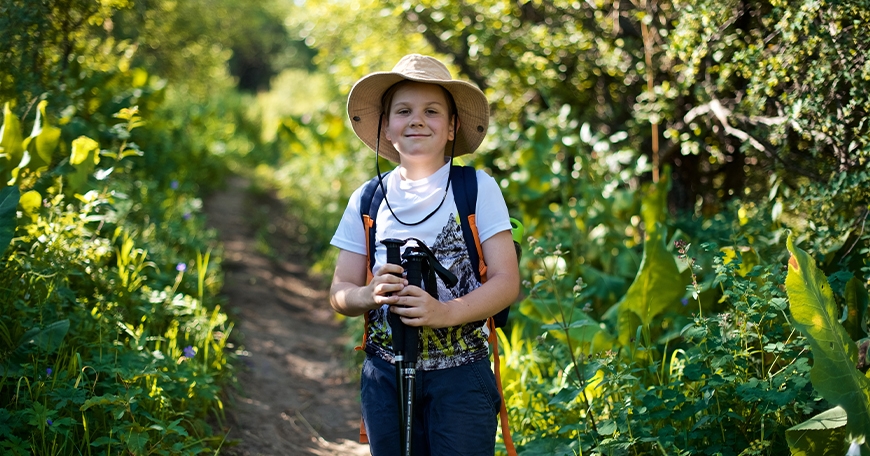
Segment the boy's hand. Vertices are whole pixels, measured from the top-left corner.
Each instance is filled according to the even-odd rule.
[[[398,298],[396,302],[390,306],[390,311],[400,316],[403,323],[408,325],[417,327],[424,326],[435,328],[447,327],[452,325],[449,320],[450,315],[448,306],[434,298],[424,290],[416,286],[406,286],[394,297]]]
[[[393,304],[397,303],[399,298],[396,294],[404,289],[408,283],[402,276],[404,270],[400,265],[392,264],[385,264],[374,273],[372,280],[367,287],[370,289],[372,301],[375,304],[374,309],[385,304]]]

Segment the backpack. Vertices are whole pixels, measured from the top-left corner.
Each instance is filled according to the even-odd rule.
[[[462,233],[472,265],[478,265],[474,270],[475,276],[481,284],[486,282],[486,265],[476,223],[476,206],[478,189],[476,171],[473,167],[453,165],[450,171],[450,184],[453,188],[453,194],[459,216]],[[366,182],[361,193],[360,213],[366,233],[367,255],[367,284],[373,277],[373,269],[375,264],[376,236],[376,222],[378,210],[384,198],[384,194],[379,183],[378,175]],[[499,393],[502,398],[500,416],[504,443],[509,456],[516,455],[509,429],[507,412],[501,383],[497,328],[505,326],[508,318],[510,306],[488,319],[489,339],[494,358],[494,372]],[[361,421],[360,442],[367,443],[364,424]],[[362,345],[356,348],[360,350],[365,347],[367,333],[364,329]],[[521,252],[519,243],[515,237],[514,242],[518,257]],[[365,316],[366,328],[368,324],[368,312]],[[516,228],[515,220],[511,220],[512,227]]]

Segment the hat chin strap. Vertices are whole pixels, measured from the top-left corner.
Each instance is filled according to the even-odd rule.
[[[397,222],[406,226],[414,226],[422,224],[429,219],[441,208],[445,201],[450,188],[451,181],[450,176],[452,172],[448,174],[448,180],[443,197],[438,206],[431,212],[422,219],[413,223],[408,223],[401,220],[394,212],[387,198],[387,192],[383,182],[382,174],[379,168],[379,148],[384,114],[382,112],[379,117],[375,152],[376,170],[380,188],[384,195],[384,200],[390,212]],[[451,171],[454,165],[453,160],[455,155],[456,133],[457,122],[453,122],[453,134],[454,138],[452,142],[450,160]]]

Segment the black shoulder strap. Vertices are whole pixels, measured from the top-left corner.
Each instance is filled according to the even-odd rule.
[[[451,182],[453,186],[454,198],[460,220],[460,225],[476,278],[481,281],[480,272],[478,267],[480,259],[474,235],[468,217],[476,213],[476,206],[478,189],[476,171],[473,167],[465,166],[453,166],[451,169]]]
[[[376,224],[377,216],[380,205],[384,198],[384,194],[379,184],[379,179],[376,175],[366,183],[361,193],[360,200],[360,215],[363,220],[364,227],[366,225],[365,220],[367,215],[371,222],[368,228],[369,231],[367,237],[368,243],[367,248],[368,250],[369,270],[373,270],[375,262],[376,240]],[[389,172],[383,174],[385,177]]]

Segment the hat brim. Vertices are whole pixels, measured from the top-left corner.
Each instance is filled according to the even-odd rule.
[[[413,77],[395,72],[376,72],[368,75],[359,80],[350,91],[347,108],[352,127],[357,136],[370,148],[377,151],[379,155],[395,163],[399,163],[399,154],[382,130],[379,147],[377,142],[378,123],[381,115],[383,94],[393,85],[404,80],[440,85],[450,92],[456,105],[460,125],[455,138],[455,157],[472,153],[481,145],[486,134],[489,120],[489,105],[483,92],[473,84],[459,80],[437,80]],[[446,154],[448,157],[454,145],[448,144]]]

